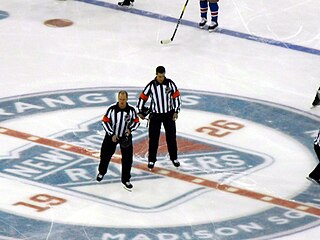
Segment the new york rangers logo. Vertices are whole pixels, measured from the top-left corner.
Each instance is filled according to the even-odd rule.
[[[164,134],[160,138],[157,163],[154,171],[147,171],[148,130],[145,122],[133,133],[134,163],[131,179],[135,186],[133,193],[121,190],[120,167],[121,156],[117,152],[103,181],[98,185],[95,180],[101,143],[105,134],[100,124],[101,118],[107,106],[117,100],[117,89],[108,88],[104,89],[83,89],[24,96],[19,98],[2,99],[0,103],[0,137],[6,141],[0,157],[2,196],[9,188],[11,192],[5,199],[0,212],[1,218],[8,219],[8,224],[1,226],[4,237],[45,239],[49,231],[51,239],[159,239],[164,240],[187,239],[245,239],[290,234],[315,225],[320,214],[318,206],[320,200],[311,194],[315,186],[300,181],[291,188],[291,181],[299,175],[303,178],[303,170],[309,171],[303,162],[300,169],[293,169],[286,163],[296,158],[313,161],[314,157],[307,148],[319,124],[319,119],[296,110],[244,98],[203,92],[182,91],[183,108],[177,122],[177,137],[181,167],[176,170],[169,161]],[[279,199],[276,187],[267,183],[284,171],[291,171],[282,186],[287,189]],[[141,89],[129,88],[129,103],[134,105]],[[287,146],[282,148],[276,141],[287,140]],[[271,118],[275,114],[282,117],[282,122]],[[300,149],[294,156],[290,154],[291,148]]]

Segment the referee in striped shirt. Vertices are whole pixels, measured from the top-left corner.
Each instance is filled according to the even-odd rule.
[[[320,163],[315,167],[315,168],[309,175],[307,178],[309,180],[315,183],[320,184]],[[315,139],[314,140],[314,149],[318,159],[320,161],[320,128],[318,132],[318,133]]]
[[[179,167],[180,163],[177,159],[176,125],[175,122],[178,117],[181,105],[181,98],[180,93],[176,85],[172,80],[165,77],[165,68],[159,65],[156,69],[156,76],[144,89],[140,95],[137,107],[139,111],[138,116],[143,119],[142,111],[149,98],[151,99],[149,122],[149,144],[148,167],[151,170],[157,160],[157,155],[161,126],[163,124],[165,131],[167,146],[170,157],[170,159],[175,167]]]
[[[115,152],[117,144],[120,142],[120,147],[122,156],[122,171],[121,180],[124,186],[127,190],[131,190],[134,186],[130,183],[131,173],[131,169],[133,161],[133,147],[131,143],[129,146],[124,146],[121,142],[125,137],[127,141],[132,142],[132,137],[131,132],[135,130],[139,127],[140,123],[136,111],[133,106],[132,106],[127,103],[128,95],[127,91],[119,91],[118,96],[118,102],[109,106],[102,120],[102,124],[106,132],[106,134],[101,147],[100,162],[98,169],[99,172],[96,179],[99,183],[101,181],[106,173],[112,156]]]

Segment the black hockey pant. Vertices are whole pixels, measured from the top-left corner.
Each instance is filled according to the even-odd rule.
[[[176,160],[177,158],[177,153],[176,130],[176,125],[174,120],[173,122],[173,117],[174,111],[169,111],[171,112],[161,114],[153,113],[152,113],[150,117],[149,128],[149,150],[148,161],[152,162],[156,162],[157,158],[157,152],[158,148],[161,129],[161,125],[163,122],[163,124],[165,131],[167,146],[171,161],[172,160]]]
[[[101,147],[100,159],[100,163],[98,169],[99,173],[103,175],[104,175],[108,172],[107,171],[110,161],[112,157],[115,152],[118,142],[116,142],[116,143],[112,141],[112,137],[107,134],[106,134]],[[121,152],[122,156],[121,162],[122,164],[122,170],[121,179],[122,183],[124,183],[130,181],[131,175],[131,169],[133,161],[133,147],[131,144],[129,147],[125,148],[120,147]],[[133,136],[129,135],[130,139]]]
[[[320,180],[320,162],[315,168],[309,175],[309,177],[314,178],[312,179]],[[318,145],[314,145],[314,149],[319,161],[320,161],[320,147]]]
[[[314,100],[312,104],[314,106],[320,105],[319,93],[317,92]],[[320,90],[320,86],[318,90],[319,92]]]

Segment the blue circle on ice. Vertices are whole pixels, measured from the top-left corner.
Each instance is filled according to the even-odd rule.
[[[52,239],[102,239],[167,240],[220,239],[233,240],[259,238],[268,239],[293,234],[319,225],[319,217],[288,209],[272,206],[261,211],[255,211],[250,214],[219,221],[214,218],[195,224],[190,224],[186,218],[185,224],[172,224],[172,219],[154,219],[161,222],[163,226],[153,226],[152,221],[148,222],[148,226],[138,227],[115,225],[112,221],[94,225],[90,222],[90,218],[76,223],[62,221],[53,223],[45,219],[46,212],[36,211],[42,208],[42,199],[27,198],[23,197],[11,203],[4,204],[0,212],[0,219],[5,219],[0,227],[0,238],[3,234],[11,238],[24,238],[45,239],[49,232]],[[81,182],[78,188],[69,185],[64,171],[69,169],[72,163],[73,171],[77,170],[84,165],[92,177],[95,173],[96,166],[86,159],[73,158],[70,154],[50,155],[53,150],[32,144],[11,152],[13,156],[1,156],[0,166],[1,176],[5,179],[12,180],[43,189],[39,194],[45,197],[50,197],[47,192],[53,191],[57,194],[68,194],[74,198],[82,198],[110,209],[110,216],[119,210],[128,210],[129,215],[117,216],[123,220],[129,220],[133,224],[140,219],[129,218],[137,211],[141,219],[144,215],[138,211],[144,211],[145,215],[168,211],[177,203],[191,201],[194,196],[199,196],[201,190],[197,189],[184,193],[176,199],[163,200],[154,209],[139,205],[139,202],[128,203],[121,199],[108,199],[93,192],[81,192],[79,187],[88,186],[96,187],[93,182]],[[297,109],[269,102],[226,94],[187,90],[181,90],[184,104],[182,110],[187,110],[200,112],[216,113],[258,123],[270,129],[274,129],[294,139],[308,148],[312,148],[312,138],[307,133],[318,128],[320,122],[319,117]],[[31,115],[42,114],[64,111],[89,108],[105,107],[115,101],[115,97],[119,88],[99,88],[77,89],[26,95],[0,99],[0,122],[8,122],[19,118],[22,119]],[[84,129],[75,132],[63,129],[56,138],[69,142],[74,142],[77,136],[81,140],[87,139],[85,135],[97,132],[100,123],[88,121],[84,125]],[[291,200],[311,204],[318,205],[320,201],[317,194],[319,190],[316,185],[311,185],[305,189],[296,189],[296,193],[290,197]],[[55,168],[55,175],[46,177],[45,171],[40,171],[45,165],[34,164],[37,158],[53,163],[61,164],[60,168]],[[130,100],[136,102],[142,88],[128,88]],[[247,154],[251,166],[260,164],[260,158]],[[203,202],[202,211],[210,213],[212,209],[209,202]],[[95,217],[99,214],[90,206],[88,211]],[[139,173],[140,179],[147,180],[151,178]],[[25,163],[30,165],[20,165],[19,169],[13,167],[20,163]],[[57,213],[48,210],[49,218]],[[50,121],[43,125],[50,128]],[[32,164],[40,169],[31,169]],[[11,195],[16,188],[12,186]],[[12,174],[6,174],[10,168]],[[237,206],[230,206],[231,211]],[[78,209],[85,214],[85,209]],[[37,177],[30,179],[29,175]],[[13,209],[13,204],[19,205]],[[37,208],[33,204],[40,204]],[[19,209],[26,210],[19,213]],[[186,217],[182,213],[180,218]],[[69,158],[76,161],[67,161]],[[145,196],[146,199],[154,196]],[[75,205],[69,206],[76,209]]]

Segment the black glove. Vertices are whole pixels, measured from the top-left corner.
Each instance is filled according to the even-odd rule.
[[[145,107],[142,107],[142,109],[139,114],[143,115],[145,118],[148,116],[151,111],[151,109],[147,107],[143,106]]]
[[[132,139],[131,135],[127,136],[129,135],[124,135],[126,136],[121,137],[119,143],[120,143],[120,147],[123,148],[127,148],[131,146],[132,144]]]

